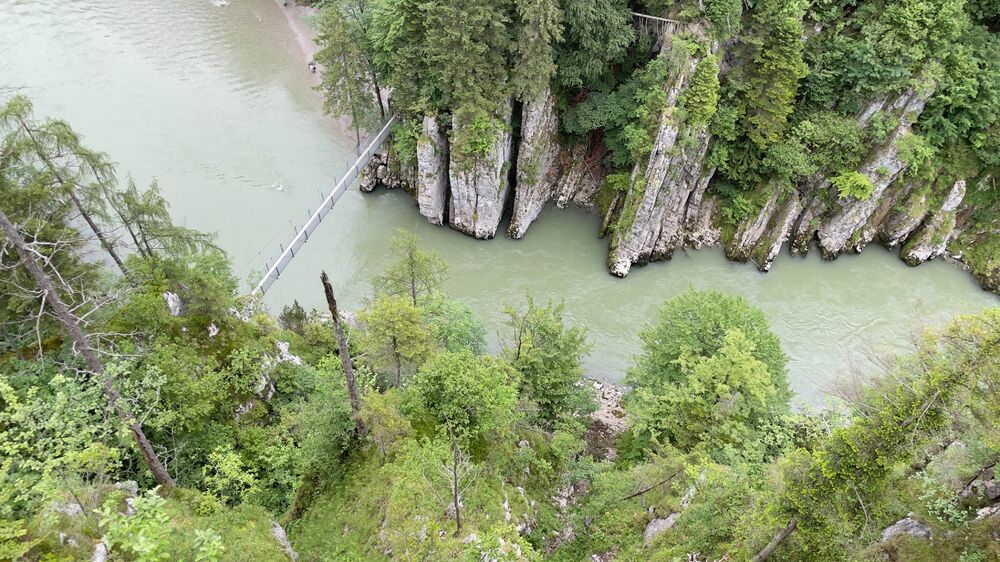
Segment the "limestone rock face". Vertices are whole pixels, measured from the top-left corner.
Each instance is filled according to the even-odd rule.
[[[613,234],[608,261],[611,274],[621,277],[627,275],[632,265],[670,257],[675,249],[684,243],[684,226],[687,221],[688,203],[692,193],[697,193],[703,184],[707,185],[715,171],[702,165],[710,139],[707,127],[701,124],[690,125],[680,122],[676,109],[681,95],[700,61],[699,57],[690,57],[686,64],[666,84],[667,108],[660,116],[659,126],[648,161],[639,163],[634,167],[618,226]]]
[[[416,184],[417,200],[420,212],[429,222],[439,225],[443,224],[445,207],[448,189],[448,140],[440,129],[436,117],[428,115],[424,117],[422,124],[422,133],[418,141],[416,150],[417,162]]]
[[[911,193],[906,199],[902,209],[891,214],[882,227],[881,242],[890,248],[897,246],[906,240],[922,222],[927,215],[927,192],[921,191],[918,193]],[[912,192],[912,186],[905,191]]]
[[[756,267],[762,271],[769,271],[782,246],[792,237],[792,227],[802,210],[802,199],[798,193],[792,193],[784,204],[774,216],[770,228],[763,238],[758,240],[756,251],[758,260]]]
[[[512,135],[508,126],[503,126],[496,134],[493,142],[485,155],[470,161],[457,161],[455,151],[451,152],[449,170],[450,184],[449,223],[452,228],[479,239],[489,239],[495,236],[510,189],[508,178],[509,162],[512,149]],[[506,109],[500,116],[501,123],[510,123],[512,107],[509,101]],[[469,125],[454,118],[453,131]]]
[[[867,240],[851,240],[861,234],[861,229],[869,224],[869,220],[882,202],[883,195],[907,165],[900,156],[899,141],[910,133],[911,125],[923,109],[932,92],[912,88],[898,97],[886,111],[899,118],[899,124],[891,134],[887,142],[872,152],[857,171],[871,181],[874,187],[870,198],[863,200],[838,200],[836,209],[818,230],[819,244],[825,258],[831,259],[847,250],[859,251]],[[862,120],[870,119],[871,105],[862,115]],[[871,239],[875,234],[867,234],[860,237]]]
[[[588,160],[587,147],[581,144],[561,149],[559,157],[559,167],[560,173],[555,183],[553,195],[555,199],[557,207],[564,208],[571,203],[587,208],[594,208],[594,199],[602,184],[604,179],[603,173],[599,166],[592,166]]]
[[[518,154],[513,213],[507,236],[517,239],[522,238],[528,227],[537,217],[546,203],[553,197],[556,181],[559,175],[558,159],[560,148],[558,141],[558,118],[555,105],[555,100],[550,90],[546,90],[537,101],[528,101],[523,104],[521,127],[521,141]]]
[[[947,246],[955,236],[956,212],[966,192],[966,183],[963,179],[955,183],[939,210],[933,213],[929,219],[915,232],[913,236],[903,247],[901,254],[902,259],[909,265],[914,266],[942,255],[946,252]]]

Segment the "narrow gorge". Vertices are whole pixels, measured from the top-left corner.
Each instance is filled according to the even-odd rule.
[[[908,174],[924,147],[913,131],[930,99],[940,90],[932,69],[914,77],[905,88],[870,99],[850,119],[871,142],[855,167],[848,170],[820,169],[793,182],[764,178],[748,193],[738,195],[741,214],[733,213],[733,199],[718,188],[712,125],[683,106],[695,72],[712,70],[716,89],[741,62],[731,52],[743,49],[738,36],[719,43],[701,22],[661,25],[654,60],[663,62],[663,103],[653,117],[652,143],[624,175],[604,163],[607,152],[599,129],[581,140],[562,133],[558,101],[550,87],[526,101],[508,100],[494,116],[501,125],[491,132],[487,151],[470,159],[450,149],[451,139],[473,125],[446,114],[425,114],[420,122],[403,125],[416,128],[415,153],[399,154],[399,144],[388,143],[363,173],[362,190],[400,187],[414,195],[420,212],[431,224],[444,225],[481,240],[495,237],[504,217],[510,217],[506,235],[519,240],[550,202],[560,209],[573,204],[601,215],[601,226],[597,235],[609,241],[607,264],[610,274],[625,278],[633,266],[670,258],[676,250],[722,247],[730,260],[752,263],[766,273],[785,246],[791,255],[804,255],[815,246],[827,261],[846,253],[859,253],[873,241],[900,252],[900,258],[912,267],[939,258],[952,260],[971,270],[984,289],[1000,292],[1000,261],[988,257],[968,264],[963,250],[974,244],[993,244],[1000,236],[995,222],[973,222],[977,201],[974,194],[995,191],[995,179],[989,170],[978,170],[967,178],[948,170],[932,176]],[[856,194],[842,186],[851,182],[863,188]]]

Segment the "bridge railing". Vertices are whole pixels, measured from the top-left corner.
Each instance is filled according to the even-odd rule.
[[[250,294],[263,295],[270,288],[297,253],[319,226],[322,221],[346,190],[353,184],[370,159],[386,140],[397,121],[395,114],[391,114],[376,130],[376,134],[368,139],[363,148],[359,149],[353,162],[333,188],[323,199],[319,207],[313,211],[302,225],[294,229],[294,237],[286,244],[279,244],[279,250],[276,256],[265,263],[265,272]]]

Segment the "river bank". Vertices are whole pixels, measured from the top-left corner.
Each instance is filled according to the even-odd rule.
[[[286,3],[282,0],[273,0],[281,8],[288,26],[296,40],[302,55],[304,65],[315,60],[315,54],[319,51],[316,42],[317,32],[308,24],[308,19],[313,17],[319,12],[315,7],[299,5],[293,0]],[[320,68],[315,72],[313,82],[318,86],[321,81]]]

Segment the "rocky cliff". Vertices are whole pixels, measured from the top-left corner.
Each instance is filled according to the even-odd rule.
[[[561,207],[572,203],[602,211],[602,233],[610,237],[608,264],[611,274],[624,277],[634,265],[670,258],[677,249],[722,246],[730,260],[751,261],[762,271],[768,271],[783,247],[801,256],[815,243],[826,260],[847,252],[859,252],[872,241],[901,250],[901,258],[911,266],[949,254],[949,247],[963,232],[966,221],[960,220],[967,186],[964,177],[936,189],[907,175],[906,145],[913,126],[933,92],[933,84],[922,81],[894,95],[872,101],[859,112],[856,123],[863,129],[877,119],[888,127],[854,171],[872,184],[868,196],[843,196],[824,173],[817,173],[794,186],[763,185],[755,195],[757,210],[736,224],[724,223],[721,211],[727,203],[714,194],[711,185],[715,171],[705,159],[712,139],[705,123],[686,122],[679,104],[701,59],[716,52],[715,45],[673,67],[663,86],[667,102],[659,116],[651,151],[633,167],[624,190],[609,190],[598,153],[594,161],[589,146],[568,144],[560,136],[556,103],[551,91],[519,106],[510,105],[504,118],[511,126],[498,130],[486,155],[474,162],[458,162],[449,149],[449,135],[435,118],[425,117],[416,153],[416,171],[409,171],[421,212],[431,223],[446,224],[477,239],[493,238],[505,212],[510,214],[509,237],[521,238],[550,201]],[[1000,264],[989,263],[974,271],[987,289],[1000,284]],[[453,119],[451,131],[468,125]],[[998,237],[997,233],[976,232],[977,236]],[[386,167],[368,168],[385,176]],[[518,107],[520,116],[509,113]]]

